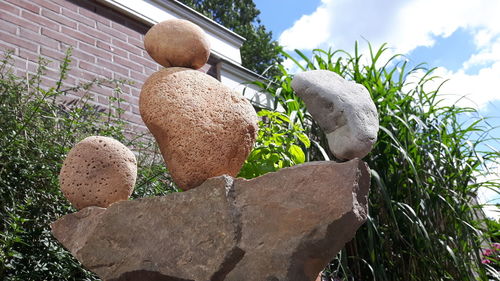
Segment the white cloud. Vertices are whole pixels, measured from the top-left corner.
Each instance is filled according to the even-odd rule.
[[[323,43],[327,41],[330,36],[329,29],[330,24],[329,20],[330,18],[329,11],[322,6],[321,6],[311,15],[306,15],[302,16],[298,23],[297,21],[292,28],[284,31],[280,37],[280,41],[285,41],[287,46],[291,46],[291,49],[313,49],[319,46]]]
[[[282,64],[289,74],[294,74],[300,71],[300,67],[297,65],[298,64],[291,59],[287,58],[282,62]],[[297,62],[301,65],[306,65],[305,60],[298,60]]]
[[[480,204],[487,204],[483,209],[488,217],[496,219],[500,219],[500,210],[493,204],[499,203],[500,199],[499,190],[493,190],[489,188],[482,187],[478,191],[478,200]],[[495,167],[491,168],[488,174],[483,176],[479,176],[478,179],[480,181],[495,181],[500,182],[500,166]]]
[[[455,104],[466,107],[474,107],[479,109],[484,108],[491,101],[500,99],[500,89],[497,82],[500,75],[500,61],[496,61],[491,67],[482,68],[477,74],[470,75],[465,73],[463,69],[454,72],[441,67],[435,70],[435,74],[444,78],[449,79],[440,90],[441,93],[446,93],[441,97],[445,98],[445,104],[448,105]]]
[[[312,14],[303,16],[280,35],[279,41],[287,50],[298,49],[307,50],[330,47],[351,51],[356,40],[366,39],[376,48],[386,41],[391,49],[388,53],[408,53],[418,47],[425,46],[433,46],[436,40],[447,37],[460,28],[470,31],[474,36],[474,42],[478,51],[469,58],[458,71],[451,71],[441,67],[435,72],[450,81],[446,83],[441,92],[450,94],[446,99],[451,102],[464,95],[475,102],[478,108],[485,106],[489,101],[500,100],[500,93],[495,83],[500,77],[500,15],[500,1],[496,0],[414,0],[408,1],[376,0],[323,0]],[[469,74],[471,69],[478,70],[476,74]],[[360,51],[366,54],[366,47]]]
[[[357,0],[323,0],[320,5],[312,14],[303,16],[280,35],[279,41],[287,50],[296,49],[311,49],[325,45],[346,49],[352,48],[353,42],[365,38],[376,46],[388,41],[399,52],[406,53],[420,46],[430,46],[434,44],[435,36],[447,37],[460,28],[476,28],[477,42],[487,42],[490,35],[500,33],[500,18],[497,13],[500,9],[500,0],[478,0],[474,1],[464,0],[421,0],[403,1],[381,0],[377,1]]]

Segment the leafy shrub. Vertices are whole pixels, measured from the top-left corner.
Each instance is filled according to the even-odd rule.
[[[304,150],[310,147],[310,142],[308,137],[303,133],[303,129],[301,125],[294,122],[292,118],[283,113],[266,110],[260,110],[257,115],[263,119],[259,123],[259,130],[255,145],[242,168],[239,174],[240,177],[249,178],[253,178],[269,172],[273,172],[281,168],[288,167],[305,162],[305,155]]]
[[[132,144],[124,135],[124,121],[119,117],[123,111],[120,107],[120,86],[125,82],[106,79],[97,79],[72,87],[65,87],[65,80],[70,69],[70,50],[65,59],[61,62],[59,77],[52,87],[45,89],[39,85],[45,78],[47,60],[40,59],[36,73],[25,77],[17,77],[10,68],[11,58],[8,53],[0,62],[0,246],[0,280],[98,280],[96,276],[81,268],[80,264],[52,237],[49,225],[61,216],[75,211],[62,195],[58,187],[58,174],[65,156],[74,144],[87,136],[96,135],[110,136],[134,148],[138,155],[139,167],[137,188],[135,196],[148,196],[167,193],[173,190],[162,160],[155,155],[156,148],[153,142],[132,140]],[[110,100],[110,107],[106,109],[92,104],[89,91],[95,87],[105,86],[114,87],[116,96]],[[70,100],[66,97],[72,93],[82,98]]]

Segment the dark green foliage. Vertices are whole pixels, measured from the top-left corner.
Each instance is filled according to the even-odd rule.
[[[279,73],[275,65],[283,61],[280,51],[282,50],[277,41],[272,40],[272,33],[263,26],[258,18],[260,12],[256,7],[252,0],[223,1],[219,0],[181,0],[181,2],[189,6],[247,39],[240,48],[242,59],[242,65],[257,73],[272,76]]]
[[[98,79],[70,88],[64,87],[64,81],[69,70],[70,59],[69,55],[61,62],[59,80],[49,89],[39,86],[44,77],[46,61],[41,60],[37,73],[26,77],[16,77],[10,69],[11,61],[7,55],[0,63],[0,272],[0,280],[38,281],[43,280],[98,280],[94,275],[81,268],[80,264],[53,238],[48,225],[61,216],[75,211],[61,194],[58,183],[58,174],[66,154],[76,142],[90,135],[100,135],[113,137],[132,148],[130,142],[138,153],[139,168],[137,193],[133,196],[146,196],[163,194],[172,190],[172,186],[168,180],[162,159],[158,159],[152,152],[151,142],[133,140],[129,141],[124,136],[124,122],[118,117],[121,113],[119,93],[123,81],[103,80]],[[110,100],[110,108],[100,108],[92,104],[89,93],[90,89],[106,85],[114,87],[116,96]],[[70,92],[82,97],[71,101],[66,97]]]
[[[433,69],[428,70],[421,65],[408,70],[407,62],[398,55],[386,61],[380,61],[386,45],[375,51],[371,49],[367,64],[363,64],[356,43],[355,54],[339,51],[315,50],[311,60],[297,50],[297,54],[305,60],[305,65],[297,64],[302,70],[325,69],[335,72],[348,79],[364,85],[369,91],[378,108],[380,123],[379,137],[372,152],[365,158],[372,170],[372,182],[369,200],[369,216],[368,221],[325,272],[325,278],[348,280],[487,280],[494,268],[481,262],[481,245],[488,242],[488,230],[481,221],[484,215],[475,200],[478,188],[484,185],[498,191],[500,182],[481,182],[478,177],[490,165],[499,162],[499,150],[479,150],[486,141],[496,143],[488,135],[489,127],[486,119],[479,116],[473,108],[442,105],[438,94],[439,88],[429,89],[428,83],[438,78],[432,75]],[[329,155],[323,152],[322,147],[327,147],[324,136],[311,119],[303,104],[290,87],[291,76],[281,67],[282,75],[276,76],[274,83],[266,84],[256,83],[273,94],[288,116],[294,114],[298,117],[314,145],[308,152],[307,160],[323,160]]]

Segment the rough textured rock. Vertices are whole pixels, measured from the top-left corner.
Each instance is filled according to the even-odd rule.
[[[148,31],[144,37],[144,42],[145,48],[148,53],[156,62],[165,67],[186,67],[198,69],[205,65],[210,55],[210,43],[203,30],[198,26],[186,20],[178,19],[171,19],[156,24]]]
[[[364,162],[356,159],[345,163],[323,162],[314,162],[281,170],[252,180],[236,179],[226,176],[211,178],[195,189],[162,197],[119,202],[106,209],[88,208],[65,216],[52,224],[53,235],[66,247],[88,268],[105,280],[137,280],[250,281],[313,281],[324,267],[353,235],[367,217],[367,196],[370,180],[368,169]]]
[[[134,154],[126,147],[118,141],[108,137],[98,136],[92,136],[86,138],[75,145],[68,154],[63,164],[59,177],[60,187],[64,195],[77,209],[81,209],[90,206],[106,207],[115,202],[128,199],[134,188],[137,175],[137,163]]]
[[[346,80],[334,72],[323,70],[315,70],[297,74],[292,81],[292,87],[299,97],[303,99],[306,104],[308,110],[326,134],[331,152],[339,159],[347,159],[362,158],[370,152],[373,144],[376,140],[379,127],[377,110],[373,102],[367,89],[363,86],[354,82]]]
[[[256,113],[251,104],[238,93],[230,89],[212,77],[201,72],[185,68],[167,68],[159,71],[150,76],[144,84],[141,91],[139,103],[141,116],[158,143],[164,159],[174,180],[181,189],[188,190],[199,185],[208,178],[225,174],[232,176],[236,176],[251,150],[256,138],[257,126],[257,118]]]

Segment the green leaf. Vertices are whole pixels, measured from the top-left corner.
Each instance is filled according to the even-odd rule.
[[[301,148],[299,146],[295,145],[291,145],[288,150],[288,151],[290,154],[292,160],[297,164],[304,163],[305,161],[305,155]]]
[[[311,143],[308,136],[303,133],[299,133],[301,132],[295,134],[299,140],[303,143],[306,148],[309,148],[311,144]]]

